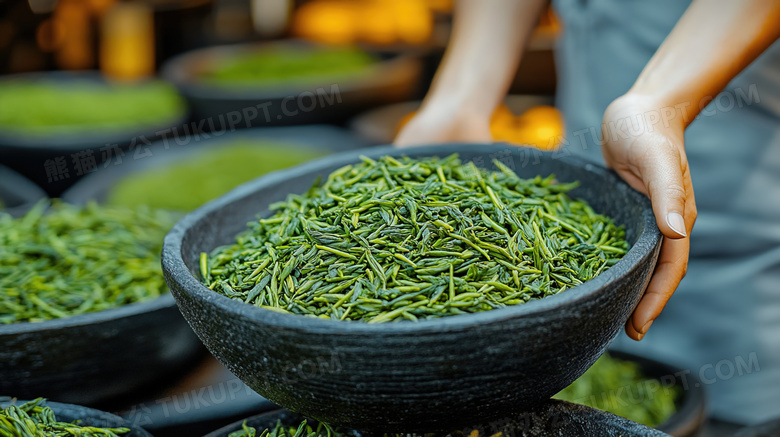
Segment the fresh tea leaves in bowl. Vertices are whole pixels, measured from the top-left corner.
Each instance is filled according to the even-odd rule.
[[[103,428],[79,425],[77,421],[73,423],[59,422],[53,410],[45,404],[45,399],[39,398],[20,405],[12,405],[0,410],[0,436],[16,437],[61,436],[117,437],[132,431],[127,428]]]
[[[190,211],[219,196],[239,185],[269,172],[286,168],[323,156],[325,152],[288,144],[270,142],[258,144],[244,140],[231,144],[223,145],[191,157],[186,157],[170,165],[146,169],[119,181],[108,197],[108,204],[136,207],[141,205],[171,210]]]
[[[608,412],[651,427],[658,427],[676,412],[676,401],[680,393],[678,387],[661,387],[660,382],[645,376],[637,363],[613,358],[609,354],[605,354],[577,380],[558,394],[554,398],[581,404]]]
[[[184,112],[184,102],[172,86],[161,81],[151,81],[139,83],[103,83],[96,80],[47,80],[15,79],[0,82],[0,129],[38,134],[136,128],[140,126],[157,126],[164,121],[173,121]]]
[[[618,261],[628,249],[624,230],[580,200],[571,199],[567,194],[577,183],[558,183],[553,176],[522,179],[500,162],[494,162],[500,171],[486,171],[453,155],[446,158],[398,159],[387,156],[375,161],[364,157],[361,163],[343,167],[330,174],[324,184],[312,187],[306,194],[295,194],[271,206],[272,216],[249,223],[249,229],[237,237],[236,243],[201,255],[201,274],[207,287],[235,300],[278,311],[339,320],[359,320],[371,323],[432,318],[485,311],[555,295],[593,278]]]
[[[41,321],[100,311],[154,298],[168,292],[161,270],[160,257],[163,237],[175,222],[175,217],[166,212],[143,208],[102,207],[92,203],[83,208],[56,202],[48,209],[46,203],[40,202],[23,217],[15,219],[8,214],[0,212],[0,324]]]
[[[215,65],[209,70],[203,73],[202,78],[210,82],[228,85],[232,83],[238,85],[256,84],[261,85],[278,84],[288,82],[303,82],[315,80],[349,77],[358,74],[375,62],[374,58],[362,50],[352,47],[282,46],[265,48],[232,56]]]

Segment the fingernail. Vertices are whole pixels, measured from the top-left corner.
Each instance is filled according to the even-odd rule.
[[[667,215],[667,223],[670,228],[679,235],[683,237],[687,236],[685,229],[685,223],[684,219],[681,214],[676,212],[672,212]]]
[[[640,334],[642,334],[642,337],[646,334],[653,323],[653,320],[649,320],[640,330]]]

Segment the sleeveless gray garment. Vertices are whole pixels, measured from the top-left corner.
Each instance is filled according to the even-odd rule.
[[[644,340],[636,343],[620,333],[614,347],[676,364],[702,379],[710,396],[712,413],[720,419],[740,423],[753,423],[780,416],[780,45],[778,41],[727,86],[725,91],[712,99],[686,131],[685,140],[699,214],[691,239],[691,258],[687,276]],[[564,114],[568,130],[563,151],[604,163],[599,146],[603,112],[612,100],[626,92],[691,2],[678,0],[554,0],[554,4],[565,28],[556,53],[559,78],[557,104]]]

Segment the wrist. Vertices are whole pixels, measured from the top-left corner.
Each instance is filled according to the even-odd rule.
[[[700,110],[697,106],[691,103],[687,98],[654,90],[634,86],[627,93],[615,100],[618,105],[628,109],[634,116],[641,116],[646,123],[661,124],[666,128],[673,128],[683,130],[690,124]]]

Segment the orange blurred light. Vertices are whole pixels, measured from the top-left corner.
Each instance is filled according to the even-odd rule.
[[[101,63],[101,70],[108,76],[119,79],[131,80],[148,76],[154,74],[154,42],[153,13],[151,8],[141,3],[117,3],[107,11],[102,20]]]
[[[491,134],[494,141],[535,147],[542,150],[553,150],[557,148],[564,132],[564,121],[562,115],[556,108],[549,106],[537,106],[529,109],[520,116],[515,116],[506,105],[500,104],[492,114],[490,124]],[[397,127],[397,133],[412,119],[416,112],[415,111],[404,116],[400,121]]]
[[[357,36],[357,8],[352,2],[340,1],[312,1],[301,6],[295,13],[292,24],[292,32],[298,36],[329,44],[348,44],[354,42]]]
[[[94,54],[92,48],[92,33],[89,12],[81,0],[60,0],[53,14],[54,28],[61,29],[63,33],[56,54],[57,61],[61,68],[78,70],[91,68],[94,64]]]
[[[65,36],[65,31],[61,26],[59,21],[49,18],[40,23],[36,30],[36,41],[39,48],[45,52],[52,52],[58,49],[63,43]]]
[[[403,42],[415,44],[427,41],[431,36],[433,29],[433,15],[425,0],[314,0],[304,4],[295,12],[292,25],[292,33],[297,36],[325,43],[340,44],[354,43],[360,41],[383,45]]]

